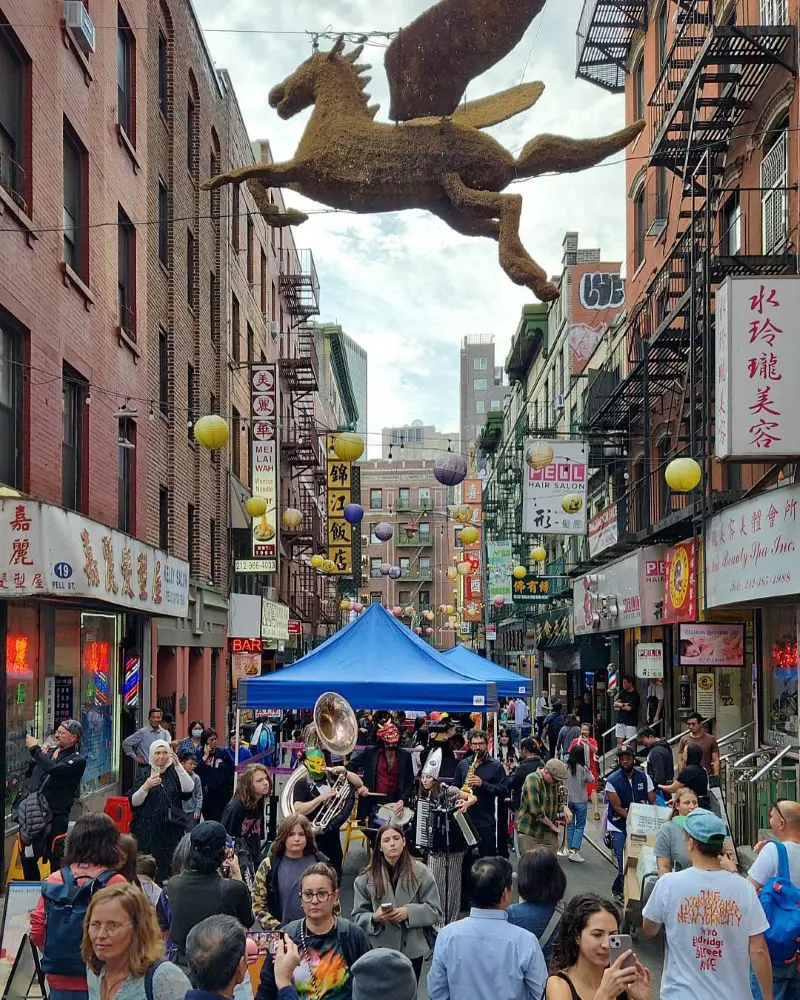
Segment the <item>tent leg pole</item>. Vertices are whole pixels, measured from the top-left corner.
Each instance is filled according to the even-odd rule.
[[[239,762],[240,736],[240,717],[241,713],[237,703],[235,718],[236,745],[235,748],[235,763],[233,780],[234,784],[234,795],[236,785]]]

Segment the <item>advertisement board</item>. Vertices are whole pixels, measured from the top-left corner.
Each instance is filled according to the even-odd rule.
[[[602,552],[616,545],[619,539],[618,528],[618,504],[614,503],[602,511],[588,522],[588,539],[589,554],[592,559]]]
[[[273,364],[250,365],[251,391],[251,456],[250,485],[252,496],[264,498],[267,508],[262,516],[252,518],[252,559],[265,561],[270,573],[278,572],[278,457],[279,413],[277,383],[277,366]]]
[[[352,575],[352,525],[344,518],[344,509],[352,500],[352,462],[340,460],[334,450],[335,434],[328,434],[326,440],[327,467],[326,472],[328,503],[327,512],[327,558],[336,566],[331,575]]]
[[[665,624],[672,624],[686,621],[691,622],[696,620],[698,616],[697,583],[697,554],[698,546],[696,540],[689,540],[666,549],[666,572],[664,590],[664,613],[663,620]]]
[[[635,676],[640,679],[664,679],[664,648],[663,643],[657,643],[637,643],[635,649]]]
[[[679,628],[680,662],[682,667],[693,666],[744,666],[744,624],[698,623],[700,624],[681,624]]]
[[[590,634],[648,625],[659,625],[663,619],[663,589],[666,570],[663,546],[651,546],[639,550],[580,578],[573,585],[574,634]]]
[[[526,462],[523,466],[523,532],[537,535],[584,535],[587,529],[586,495],[588,446],[586,442],[533,439],[527,439],[525,443]]]
[[[488,576],[488,593],[487,598],[490,604],[497,598],[502,598],[506,603],[510,603],[512,599],[512,583],[513,553],[511,543],[507,541],[487,542]]]

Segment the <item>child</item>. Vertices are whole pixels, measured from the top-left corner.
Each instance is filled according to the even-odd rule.
[[[151,904],[155,907],[161,894],[161,889],[157,882],[157,864],[155,859],[152,855],[146,854],[137,855],[136,864],[137,877],[139,885]]]
[[[178,759],[188,774],[192,776],[194,784],[194,790],[190,799],[183,801],[183,808],[187,815],[187,828],[190,829],[198,823],[201,817],[203,798],[202,788],[199,776],[195,772],[197,765],[197,758],[195,752],[188,749],[184,749],[178,753]]]

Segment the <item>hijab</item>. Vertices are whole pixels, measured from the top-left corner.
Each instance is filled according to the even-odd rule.
[[[165,749],[171,752],[171,747],[170,743],[162,739],[157,739],[150,745],[149,752],[149,763],[151,768],[157,769],[161,775],[173,764],[171,758],[167,764],[167,765],[160,767],[154,764],[153,757],[156,750],[161,749]]]

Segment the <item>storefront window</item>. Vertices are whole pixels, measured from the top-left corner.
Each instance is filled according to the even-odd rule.
[[[798,722],[798,608],[793,606],[768,608],[763,611],[763,640],[765,673],[766,727],[768,732],[775,733],[780,741],[790,741],[794,746],[800,743]]]
[[[5,816],[9,818],[11,804],[18,791],[30,761],[30,755],[26,748],[24,738],[27,733],[38,733],[37,714],[39,683],[39,614],[36,606],[14,603],[8,603],[6,646],[6,733]]]
[[[83,782],[83,793],[88,794],[115,780],[116,758],[113,721],[116,696],[116,665],[118,661],[118,615],[82,614],[81,619],[81,723],[83,727],[83,751],[88,760]]]

